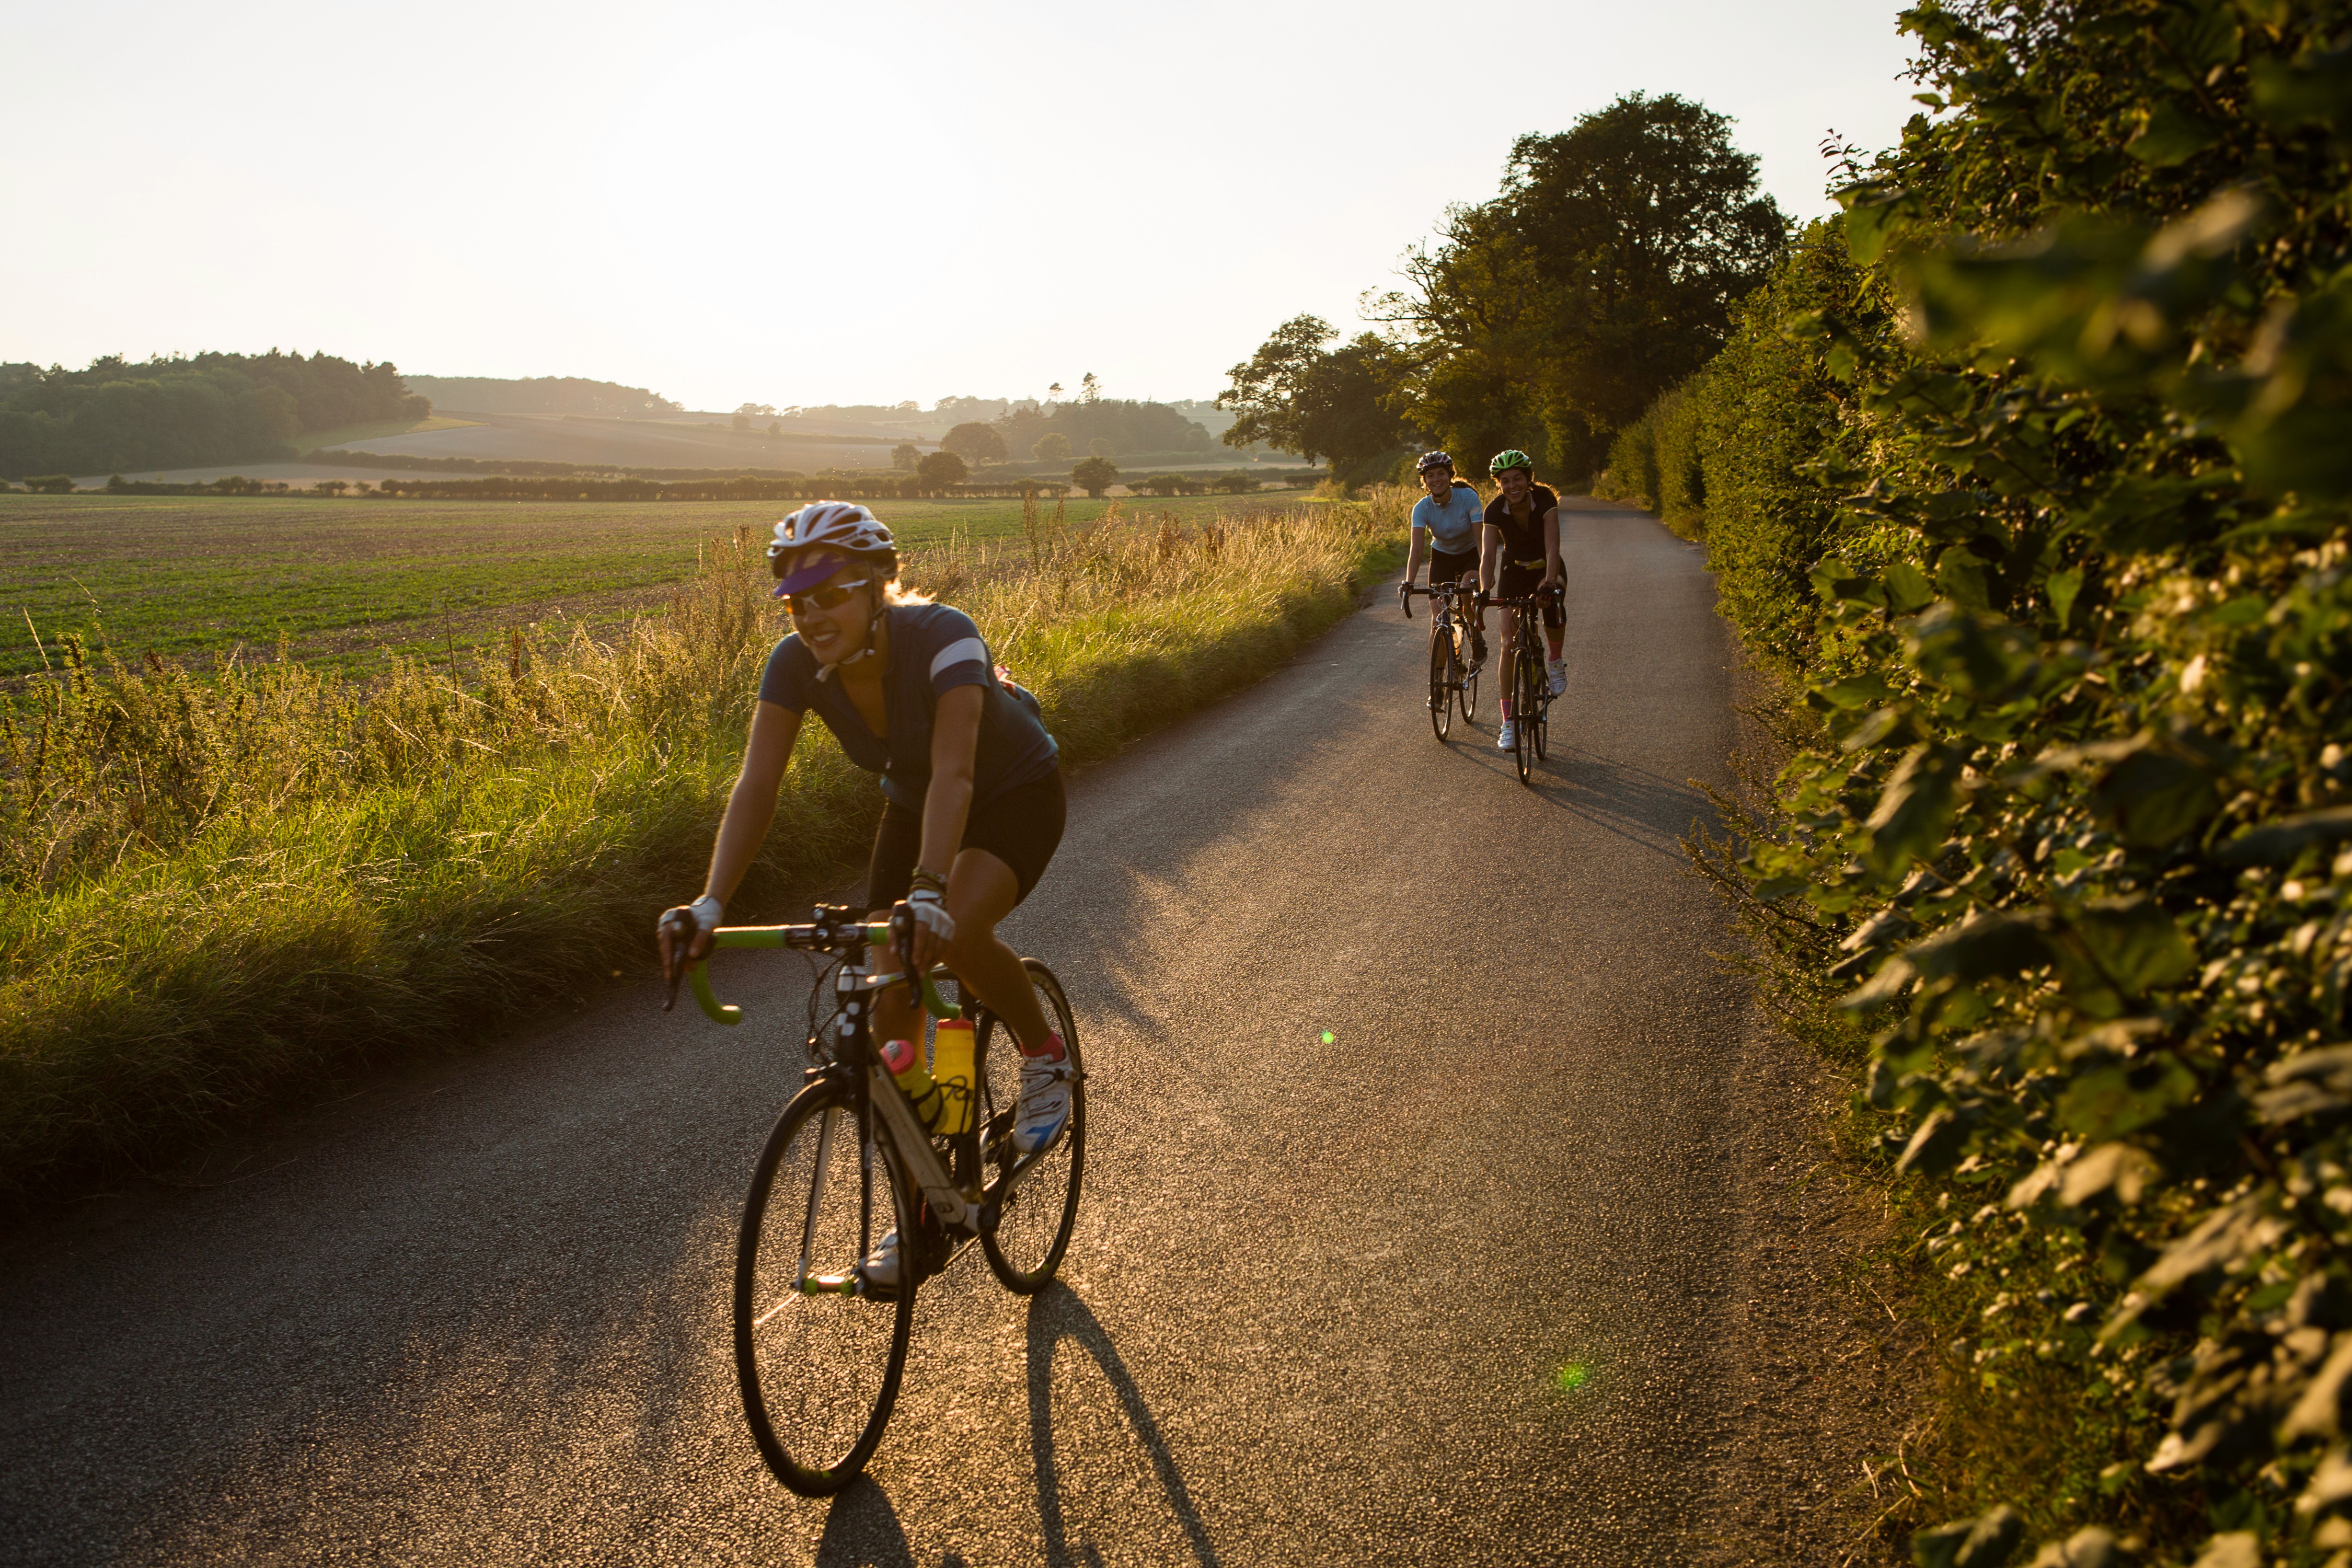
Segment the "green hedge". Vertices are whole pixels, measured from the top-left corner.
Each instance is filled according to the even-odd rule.
[[[1843,219],[1814,229],[1697,382],[1706,539],[1727,616],[1799,700],[1799,751],[1738,840],[1702,855],[1762,943],[1769,994],[1793,1026],[1855,1072],[1857,1123],[1882,1153],[1915,1306],[1935,1335],[1932,1436],[1905,1458],[1920,1496],[1888,1517],[1922,1563],[1999,1564],[2045,1541],[2040,1563],[2107,1563],[2134,1541],[2148,1560],[2217,1564],[2352,1560],[2352,10],[2206,0],[2099,8],[1971,1],[1910,11],[1931,104],[1893,154],[1848,171]],[[1656,490],[1664,491],[1665,408],[1648,421]]]

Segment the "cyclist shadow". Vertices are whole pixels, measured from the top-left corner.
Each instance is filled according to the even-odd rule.
[[[1052,1379],[1054,1355],[1063,1341],[1072,1342],[1092,1360],[1109,1384],[1129,1427],[1146,1452],[1193,1558],[1204,1568],[1215,1568],[1221,1561],[1165,1440],[1137,1384],[1105,1329],[1081,1298],[1057,1280],[1032,1300],[1027,1315],[1027,1385],[1040,1517],[1047,1563],[1099,1564],[1102,1556],[1091,1542],[1083,1542],[1074,1554],[1068,1537],[1052,1418]]]

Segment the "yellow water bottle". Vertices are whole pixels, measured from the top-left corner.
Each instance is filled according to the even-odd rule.
[[[931,1079],[942,1096],[940,1117],[933,1124],[934,1131],[949,1136],[969,1131],[973,1122],[976,1094],[975,1043],[973,1024],[961,1017],[940,1021],[937,1026],[931,1065]]]
[[[919,1121],[928,1126],[934,1125],[942,1109],[942,1094],[924,1062],[922,1054],[910,1040],[898,1039],[887,1041],[881,1048],[882,1058],[903,1091],[908,1095]]]

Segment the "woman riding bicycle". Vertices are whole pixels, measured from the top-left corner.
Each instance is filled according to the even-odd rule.
[[[1409,611],[1408,598],[1425,552],[1429,560],[1428,585],[1433,589],[1459,581],[1467,574],[1475,584],[1483,511],[1475,487],[1456,479],[1452,457],[1442,449],[1423,453],[1418,463],[1419,474],[1428,494],[1415,503],[1411,515],[1411,542],[1405,575],[1400,586],[1400,599]],[[1479,668],[1486,657],[1483,607],[1470,616],[1472,670]]]
[[[667,914],[659,936],[667,974],[706,956],[722,913],[766,835],[803,716],[814,707],[853,763],[881,776],[886,803],[868,871],[866,906],[878,910],[904,901],[915,921],[914,961],[920,971],[940,962],[1013,1031],[1023,1058],[1013,1142],[1024,1155],[1056,1138],[1070,1114],[1069,1073],[1062,1038],[1049,1027],[1019,956],[996,935],[996,925],[1033,890],[1062,838],[1066,805],[1055,743],[1028,703],[997,678],[989,651],[970,617],[898,586],[898,560],[890,533],[864,505],[820,500],[779,521],[768,554],[794,628],[771,654],[761,680],[742,770],[721,819],[703,894],[682,910],[693,922],[691,939],[680,949]],[[920,1040],[920,1017],[900,986],[878,993],[875,1020],[879,1038]],[[895,1230],[865,1265],[868,1278],[895,1284],[899,1261]],[[877,957],[882,972],[898,973],[897,954]]]
[[[1500,493],[1485,510],[1480,581],[1489,596],[1506,598],[1543,597],[1542,621],[1549,649],[1547,673],[1552,696],[1565,690],[1565,671],[1561,658],[1564,616],[1559,590],[1564,580],[1559,556],[1558,498],[1554,490],[1533,482],[1531,458],[1515,448],[1495,456],[1489,468],[1500,485]],[[1517,637],[1517,617],[1510,617],[1503,625],[1503,720],[1498,735],[1498,748],[1510,751],[1516,743],[1513,690]]]

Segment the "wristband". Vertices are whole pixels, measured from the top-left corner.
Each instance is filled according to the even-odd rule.
[[[910,890],[926,889],[943,895],[947,888],[948,879],[943,875],[919,867],[910,874]]]

